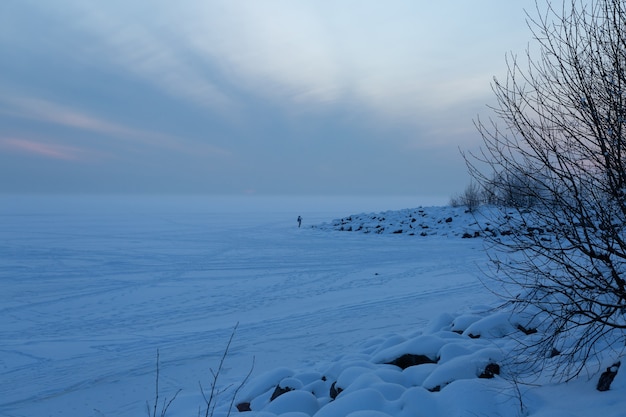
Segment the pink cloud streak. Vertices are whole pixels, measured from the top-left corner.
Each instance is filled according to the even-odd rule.
[[[0,147],[6,149],[52,159],[71,161],[79,160],[84,151],[78,148],[68,146],[47,144],[30,140],[14,138],[0,138]]]
[[[82,130],[103,134],[107,134],[119,140],[140,142],[152,146],[170,149],[183,153],[194,153],[201,152],[212,155],[226,156],[230,155],[230,151],[207,144],[203,144],[191,146],[186,146],[184,140],[165,134],[133,128],[88,115],[74,109],[51,102],[39,99],[21,97],[3,98],[3,100],[20,110],[11,113],[12,115]],[[67,147],[66,149],[70,154],[78,148]],[[58,150],[63,148],[59,146],[51,150]]]

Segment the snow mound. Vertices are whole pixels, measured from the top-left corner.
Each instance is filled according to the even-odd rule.
[[[479,237],[484,230],[479,224],[475,213],[470,212],[463,207],[441,206],[443,207],[422,207],[393,211],[388,211],[377,213],[368,213],[356,214],[319,225],[314,227],[324,230],[345,231],[379,234],[403,234],[413,236],[451,236],[468,238]]]
[[[594,388],[602,369],[568,384],[555,384],[538,374],[534,375],[532,385],[521,382],[516,367],[519,363],[512,359],[521,340],[534,337],[535,333],[527,331],[530,325],[522,316],[506,309],[483,308],[456,315],[445,314],[435,320],[422,331],[408,337],[392,334],[363,343],[361,351],[342,355],[332,362],[318,365],[318,369],[301,371],[280,368],[255,378],[236,402],[250,404],[250,410],[245,415],[251,417],[405,417],[466,415],[495,416],[504,417],[558,415],[566,416],[621,415],[626,387],[624,375],[618,374],[610,391],[601,393]],[[607,354],[598,364],[618,359]],[[580,405],[585,403],[595,405],[581,413]]]

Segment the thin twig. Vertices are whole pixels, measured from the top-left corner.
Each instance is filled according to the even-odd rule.
[[[236,389],[232,396],[227,415],[226,417],[230,417],[233,405],[237,395],[239,392],[247,382],[249,379],[253,371],[255,364],[255,357],[253,357],[251,367],[248,373],[244,379],[239,385]]]
[[[155,387],[155,397],[154,404],[152,408],[152,414],[150,405],[148,401],[146,403],[148,417],[157,417],[157,411],[159,400],[159,390],[160,368],[160,352],[157,348],[156,368]],[[165,417],[166,414],[169,408],[178,395],[182,390],[180,388],[168,402],[166,396],[163,401],[163,405],[160,413],[160,417]]]
[[[237,322],[232,331],[229,339],[222,355],[217,371],[213,371],[213,369],[210,369],[213,379],[211,385],[211,389],[208,400],[206,397],[201,385],[200,385],[203,397],[206,403],[206,407],[205,417],[213,416],[216,403],[217,397],[226,390],[218,390],[217,387],[218,380],[223,368],[225,360],[227,356],[235,334],[237,329],[239,325],[239,322]]]

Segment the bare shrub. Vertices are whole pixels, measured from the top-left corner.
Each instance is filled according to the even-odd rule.
[[[204,416],[209,417],[214,416],[216,407],[221,396],[233,386],[231,385],[221,388],[218,386],[220,376],[224,368],[224,364],[227,357],[235,334],[239,324],[238,322],[233,329],[216,370],[210,368],[210,372],[212,376],[210,384],[210,390],[206,393],[201,383],[199,383],[201,393],[205,403]],[[168,402],[167,396],[163,399],[160,412],[158,412],[158,407],[160,399],[160,390],[159,386],[160,370],[160,353],[157,349],[155,387],[155,396],[154,403],[151,407],[149,401],[146,401],[147,417],[165,417],[169,408],[176,398],[182,389],[178,390]],[[227,416],[230,416],[237,395],[250,378],[254,368],[254,357],[248,373],[242,381],[237,385],[232,394],[230,402],[228,407]],[[200,408],[197,415],[200,416]]]
[[[483,193],[480,186],[478,184],[471,182],[465,189],[461,194],[450,199],[450,205],[453,207],[458,207],[465,206],[469,211],[473,211],[480,206],[483,200]]]
[[[199,383],[201,392],[205,403],[205,417],[213,416],[217,405],[217,401],[220,396],[230,388],[230,386],[220,389],[218,385],[220,375],[223,369],[224,363],[228,355],[236,330],[238,327],[239,323],[237,323],[234,328],[225,348],[217,369],[216,370],[210,369],[212,377],[208,394],[204,389],[201,383]],[[228,410],[227,416],[230,416],[236,396],[247,382],[251,375],[254,368],[254,357],[250,370],[246,376],[237,387],[232,395]]]
[[[159,392],[160,363],[160,353],[157,348],[156,365],[155,390],[155,397],[153,406],[152,408],[147,400],[146,405],[148,417],[157,417],[157,410],[159,402],[160,393]],[[162,406],[159,416],[164,417],[173,401],[174,401],[182,389],[179,389],[168,402],[166,397],[163,399]]]
[[[536,4],[536,17],[529,16],[529,23],[537,50],[529,50],[523,60],[513,55],[507,57],[508,70],[505,82],[495,79],[492,86],[498,104],[492,109],[496,118],[488,121],[477,120],[476,125],[483,138],[483,146],[480,152],[465,157],[474,180],[490,193],[492,199],[515,209],[515,216],[506,208],[502,215],[508,229],[516,232],[506,238],[492,237],[490,255],[494,267],[493,275],[508,292],[503,293],[515,307],[541,323],[543,337],[528,345],[534,357],[544,359],[543,365],[553,366],[555,376],[567,379],[579,374],[598,351],[608,347],[623,348],[626,325],[626,164],[626,2],[619,0],[566,0],[559,8],[549,2]]]

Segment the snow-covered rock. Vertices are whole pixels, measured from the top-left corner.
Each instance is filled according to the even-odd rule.
[[[352,215],[313,227],[325,230],[345,231],[378,234],[403,234],[413,236],[444,236],[467,237],[479,237],[482,231],[475,215],[462,207],[421,207],[413,209],[409,209],[376,213],[365,213]]]

